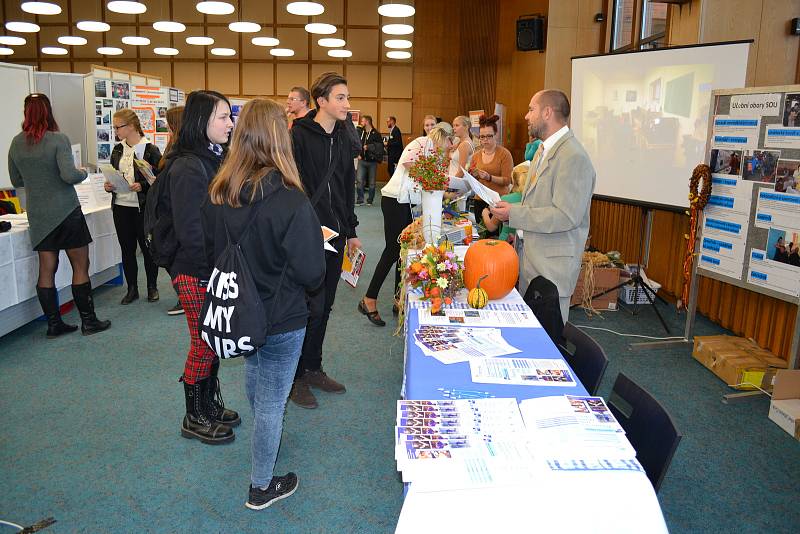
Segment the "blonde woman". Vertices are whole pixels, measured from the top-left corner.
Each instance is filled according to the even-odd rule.
[[[454,148],[450,156],[449,176],[463,177],[463,172],[461,167],[469,169],[475,149],[469,130],[470,126],[469,118],[465,116],[457,116],[452,122],[454,136],[456,137],[454,144]]]
[[[304,190],[293,156],[291,138],[283,108],[272,100],[254,98],[245,105],[238,119],[227,159],[209,186],[210,200],[202,209],[202,222],[208,263],[212,264],[230,241],[239,243],[262,301],[268,326],[266,343],[254,353],[245,357],[246,393],[255,417],[251,450],[252,468],[251,479],[246,506],[259,511],[294,493],[298,485],[298,478],[293,472],[279,477],[273,473],[280,445],[285,407],[299,359],[309,314],[305,293],[322,285],[326,267],[320,222]]]
[[[137,241],[142,253],[147,282],[147,302],[154,302],[159,300],[157,285],[157,268],[146,244],[143,225],[144,208],[149,182],[133,160],[142,160],[149,164],[155,174],[161,160],[161,154],[158,148],[145,137],[139,118],[132,109],[120,109],[113,115],[112,122],[116,137],[122,141],[114,146],[110,159],[111,165],[120,172],[129,184],[129,190],[115,190],[110,181],[104,184],[105,191],[112,193],[112,213],[116,231],[121,250],[124,275],[128,286],[127,292],[121,301],[121,305],[128,305],[139,298],[138,287],[138,264],[136,256]]]
[[[436,117],[432,115],[426,115],[423,120],[423,136],[427,136],[431,130],[437,123]]]

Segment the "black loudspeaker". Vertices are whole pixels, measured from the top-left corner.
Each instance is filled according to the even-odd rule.
[[[518,50],[523,51],[532,51],[537,50],[542,52],[545,48],[545,33],[546,17],[536,17],[534,18],[528,18],[518,19],[516,23],[516,45]]]

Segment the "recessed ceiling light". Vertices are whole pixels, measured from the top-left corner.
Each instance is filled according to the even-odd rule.
[[[214,44],[214,39],[210,37],[202,36],[190,36],[185,39],[186,43],[192,45],[205,46]]]
[[[217,1],[202,1],[196,4],[196,10],[201,13],[211,15],[225,15],[233,13],[235,9],[233,5],[227,2]]]
[[[0,45],[25,45],[26,41],[24,38],[15,36],[0,36]]]
[[[185,31],[186,27],[185,25],[179,22],[171,21],[158,21],[153,24],[153,28],[157,31],[163,32],[176,33]]]
[[[110,25],[106,23],[98,21],[90,21],[81,21],[77,23],[77,28],[80,30],[90,32],[105,32],[110,30]]]
[[[287,12],[291,14],[303,16],[314,16],[322,14],[324,11],[324,6],[316,2],[304,2],[290,2],[286,7]]]
[[[237,22],[233,22],[228,25],[229,30],[236,32],[243,33],[253,33],[261,31],[261,27],[258,23],[239,21]]]
[[[386,55],[388,58],[395,59],[408,59],[412,56],[410,52],[395,50],[387,51]]]
[[[14,52],[14,50],[10,48],[4,47],[0,47],[0,55],[12,55]]]
[[[5,26],[7,30],[16,32],[25,33],[34,33],[40,31],[40,28],[37,24],[26,22],[11,21],[13,22],[6,22]]]
[[[343,58],[350,57],[352,56],[352,52],[350,50],[342,49],[333,49],[335,50],[330,50],[326,53],[332,57]]]
[[[77,36],[61,36],[56,40],[61,44],[75,46],[85,45],[88,42],[85,38]]]
[[[345,46],[346,42],[345,40],[337,38],[322,38],[318,40],[318,44],[323,47],[327,47],[336,48]]]
[[[68,50],[64,48],[60,47],[42,47],[40,51],[44,54],[53,55],[64,55],[68,54]]]
[[[305,29],[308,33],[317,34],[334,34],[337,30],[335,26],[330,24],[322,23],[310,23],[305,25]]]
[[[267,37],[261,36],[263,37],[254,37],[251,41],[253,45],[259,46],[270,47],[279,45],[280,41],[276,38],[272,37]]]
[[[61,13],[62,11],[61,7],[56,4],[50,2],[31,1],[27,2],[23,2],[20,7],[24,11],[28,13],[40,15],[56,15]]]
[[[219,56],[232,56],[236,55],[236,50],[230,48],[226,48],[212,48],[210,51],[211,54]]]
[[[171,56],[176,55],[180,52],[177,49],[168,47],[157,47],[153,49],[153,53],[160,55],[164,55]]]
[[[120,40],[125,44],[135,46],[145,46],[150,44],[150,39],[145,37],[137,36],[125,36]]]
[[[98,53],[104,55],[121,55],[123,52],[123,50],[117,47],[100,47],[96,49]]]
[[[147,11],[146,5],[138,1],[120,0],[115,0],[108,2],[107,7],[110,11],[123,14],[141,14]]]
[[[378,13],[383,16],[388,17],[412,17],[415,13],[415,8],[411,5],[396,3],[388,3],[378,7]]]
[[[400,39],[391,39],[385,41],[384,45],[388,48],[402,49],[411,48],[412,46],[412,42],[408,40]]]
[[[288,57],[293,56],[295,52],[291,49],[279,48],[274,48],[269,51],[271,55],[281,57]]]
[[[387,24],[382,27],[382,31],[387,34],[394,35],[407,35],[413,33],[414,29],[411,25],[403,24]]]

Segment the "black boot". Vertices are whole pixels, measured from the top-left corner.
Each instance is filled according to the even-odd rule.
[[[72,286],[73,297],[82,321],[81,330],[83,335],[89,335],[104,331],[110,327],[111,323],[109,320],[99,320],[95,313],[93,299],[91,293],[91,281],[86,283]]]
[[[77,330],[77,326],[64,323],[61,317],[58,304],[57,291],[55,288],[46,288],[37,286],[36,289],[38,298],[47,320],[48,325],[47,334],[47,338],[54,338],[64,334],[73,332]]]
[[[186,403],[186,414],[181,425],[181,435],[186,438],[195,439],[207,444],[223,444],[234,440],[235,436],[231,428],[210,418],[207,412],[205,391],[208,387],[208,378],[193,384],[183,383]]]
[[[206,394],[208,414],[214,420],[219,423],[232,427],[238,426],[241,422],[238,412],[225,408],[220,389],[220,383],[218,378],[219,360],[217,360],[212,364],[211,373],[207,381],[207,389]]]
[[[122,305],[127,305],[139,299],[138,287],[133,287],[129,286],[126,294],[123,298],[120,303]]]

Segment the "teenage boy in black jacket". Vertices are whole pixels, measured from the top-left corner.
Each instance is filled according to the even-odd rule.
[[[345,249],[354,250],[362,246],[355,233],[358,222],[354,210],[355,174],[350,140],[343,121],[348,120],[349,96],[346,79],[337,73],[329,72],[318,76],[311,88],[312,101],[317,108],[293,123],[291,131],[295,161],[306,193],[310,198],[321,224],[340,233],[331,243],[338,253],[326,252],[326,275],[323,284],[316,290],[308,294],[309,318],[302,351],[290,398],[296,404],[305,408],[315,408],[318,404],[309,386],[329,392],[345,393],[345,386],[328,377],[322,369],[322,348],[328,320],[334,301]],[[324,190],[318,195],[314,195],[320,188]]]

